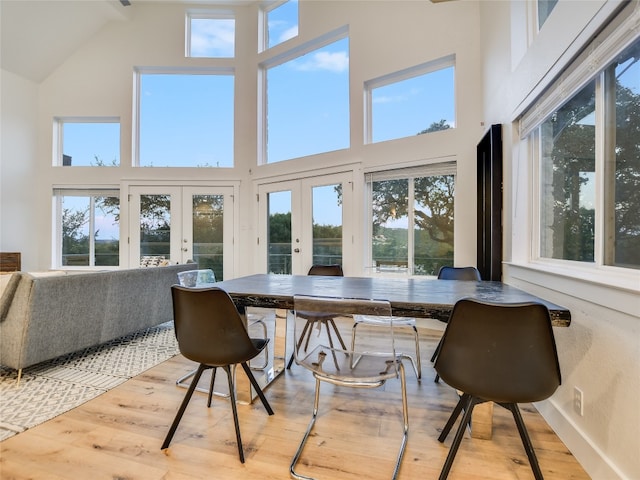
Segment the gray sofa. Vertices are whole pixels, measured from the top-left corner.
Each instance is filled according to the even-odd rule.
[[[158,267],[127,269],[99,272],[50,274],[42,276],[23,272],[15,272],[7,283],[0,300],[0,365],[18,370],[19,377],[23,368],[66,354],[106,342],[125,335],[169,321],[173,319],[170,286],[177,283],[177,273],[198,268],[193,263]]]

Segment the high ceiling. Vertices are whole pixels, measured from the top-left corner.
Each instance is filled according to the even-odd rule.
[[[124,6],[117,0],[0,0],[0,56],[1,68],[39,83],[44,79],[86,41],[110,21],[126,21],[129,15],[127,9],[133,8]]]
[[[110,21],[127,21],[138,4],[153,3],[152,0],[130,0],[131,5],[126,6],[119,0],[0,0],[0,65],[3,69],[39,83],[49,75],[72,54]],[[202,0],[159,0],[163,1],[176,1],[200,5],[207,4],[246,4],[251,2],[247,0],[224,0],[220,1]]]

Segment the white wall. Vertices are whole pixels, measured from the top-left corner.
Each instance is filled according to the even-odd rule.
[[[571,57],[581,49],[620,2],[597,1],[559,2],[537,37],[529,44],[527,5],[523,2],[482,1],[481,15],[484,79],[484,122],[503,124],[504,172],[504,197],[505,281],[570,309],[573,323],[566,329],[554,329],[564,383],[551,399],[538,405],[539,410],[591,476],[595,479],[640,479],[640,415],[638,407],[640,384],[640,278],[636,271],[612,280],[596,273],[569,271],[567,267],[553,268],[533,263],[530,258],[531,215],[531,169],[524,144],[518,139],[516,118],[566,65]],[[574,386],[584,391],[584,417],[575,413],[572,404]]]
[[[475,144],[484,132],[479,120],[481,109],[478,5],[455,2],[445,5],[411,1],[355,2],[305,1],[300,3],[300,33],[298,38],[278,47],[281,51],[299,45],[344,25],[349,25],[350,47],[350,69],[351,149],[257,167],[257,64],[265,58],[257,52],[257,4],[236,8],[236,49],[238,60],[189,59],[184,56],[184,4],[165,2],[132,4],[129,21],[112,22],[86,43],[37,87],[39,100],[35,128],[37,139],[36,161],[38,173],[38,191],[46,193],[35,211],[38,221],[31,225],[42,242],[48,242],[52,235],[50,192],[53,185],[121,185],[144,181],[240,181],[240,209],[236,258],[240,258],[235,275],[253,273],[255,243],[255,188],[259,181],[304,170],[346,166],[356,172],[356,188],[362,193],[362,172],[368,169],[431,162],[444,158],[458,160],[455,247],[457,264],[475,263]],[[131,168],[133,88],[133,70],[134,66],[180,67],[193,66],[232,65],[236,68],[236,126],[235,169],[159,169]],[[456,54],[457,129],[371,145],[363,145],[363,83],[367,80],[452,54]],[[53,116],[84,116],[119,116],[121,120],[121,167],[100,169],[51,167],[52,122]],[[51,268],[51,250],[44,248],[37,259],[38,268]],[[356,256],[348,268],[354,274],[361,270],[364,261]],[[357,236],[356,245],[361,245],[365,238]],[[364,216],[360,210],[357,215],[361,223]],[[126,225],[121,225],[121,232],[126,235]]]
[[[38,88],[36,84],[4,70],[0,70],[0,109],[1,113],[0,128],[1,139],[0,144],[0,251],[9,252],[22,252],[22,270],[36,269],[38,265],[39,250],[49,248],[38,236],[45,234],[35,229],[33,219],[39,205],[43,204],[43,192],[36,188],[35,176],[37,172],[36,150],[38,142],[36,129],[37,117]]]

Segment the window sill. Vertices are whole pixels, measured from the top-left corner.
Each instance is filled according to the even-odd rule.
[[[505,262],[505,276],[559,292],[595,304],[640,318],[640,270],[625,270],[611,267],[575,266],[569,262],[561,264],[541,262],[521,263]]]

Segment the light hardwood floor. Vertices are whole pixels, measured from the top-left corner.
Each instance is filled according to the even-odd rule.
[[[0,443],[0,476],[1,480],[20,479],[73,480],[194,479],[289,479],[289,464],[310,418],[313,400],[314,380],[308,372],[295,365],[265,391],[276,415],[268,416],[258,400],[252,405],[239,405],[239,416],[246,459],[245,465],[239,462],[230,405],[226,399],[216,397],[210,409],[206,408],[206,394],[196,392],[168,449],[161,452],[160,446],[186,390],[175,387],[175,379],[194,368],[194,364],[178,356],[155,367],[76,409]],[[319,418],[299,465],[299,472],[322,479],[370,480],[390,478],[401,437],[400,381],[390,381],[383,390],[343,389],[322,384]],[[408,443],[399,479],[437,479],[448,451],[454,431],[443,445],[436,440],[456,401],[456,393],[446,384],[433,382],[434,371],[429,359],[439,337],[437,332],[422,330],[423,382],[418,383],[410,366],[406,367],[409,399],[410,430]],[[453,480],[526,480],[534,478],[510,412],[496,406],[494,410],[493,438],[488,440],[473,439],[466,433],[449,477]],[[531,405],[522,405],[523,415],[546,480],[589,479],[588,475]],[[227,382],[220,371],[220,383]]]

